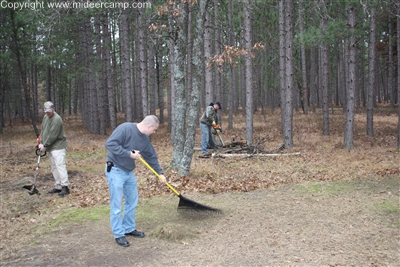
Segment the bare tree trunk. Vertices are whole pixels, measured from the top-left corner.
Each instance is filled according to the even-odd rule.
[[[346,118],[344,138],[344,147],[350,149],[354,149],[353,130],[354,132],[354,101],[355,83],[356,79],[355,75],[356,61],[355,63],[356,57],[356,38],[355,34],[356,18],[355,9],[353,6],[349,6],[346,10],[348,14],[348,24],[350,28],[351,33],[349,43],[349,65],[348,63],[349,69],[349,76],[348,83],[349,85],[346,96]]]
[[[163,59],[162,61],[163,55],[163,43],[161,39],[162,38],[157,38],[157,47],[156,62],[157,80],[158,100],[159,114],[160,112],[159,117],[160,123],[164,123],[164,100],[163,79]],[[161,20],[159,24],[161,27]]]
[[[95,16],[95,30],[96,52],[97,57],[96,60],[97,84],[98,98],[97,104],[98,104],[97,110],[98,116],[97,122],[98,120],[98,134],[105,135],[108,121],[108,116],[106,116],[107,112],[107,108],[105,99],[107,98],[106,83],[107,83],[106,78],[107,77],[105,72],[106,70],[103,58],[104,58],[104,39],[102,39],[102,34],[105,33],[101,31],[101,20],[102,18],[100,13]]]
[[[192,16],[192,6],[189,2],[188,4],[187,19],[187,45],[186,60],[187,64],[186,65],[186,74],[187,72],[186,79],[186,102],[188,106],[191,100],[192,99],[190,99],[192,91],[192,77],[193,79],[192,70],[192,59],[193,53],[192,55],[193,45],[192,24],[193,23]]]
[[[393,52],[393,25],[391,13],[390,11],[388,15],[389,16],[388,21],[389,21],[388,30],[389,31],[388,36],[388,49],[389,54],[388,59],[389,59],[388,66],[388,95],[390,99],[390,108],[394,108],[395,102],[395,97],[396,99],[395,93],[396,91],[393,84],[394,76],[394,72],[393,65],[394,67]]]
[[[374,135],[373,119],[374,105],[374,100],[375,76],[376,70],[375,72],[376,52],[375,48],[376,42],[376,8],[372,6],[370,14],[370,30],[369,53],[369,67],[368,74],[369,78],[368,83],[368,88],[367,111],[367,135],[372,136]]]
[[[51,95],[51,69],[50,62],[46,67],[46,101],[50,101],[52,100]]]
[[[185,134],[186,108],[185,85],[185,68],[184,70],[187,39],[187,29],[184,28],[187,24],[187,19],[186,4],[182,3],[177,4],[176,8],[180,8],[181,12],[179,16],[175,18],[177,21],[174,30],[177,33],[174,47],[175,69],[174,73],[172,75],[174,79],[175,89],[175,105],[172,107],[175,111],[175,121],[180,123],[176,123],[173,128],[174,134],[173,142],[174,146],[171,165],[180,168],[180,165],[183,154],[185,139]]]
[[[300,47],[301,53],[302,76],[302,82],[301,101],[304,114],[308,114],[308,95],[307,72],[306,55],[304,43],[301,43]],[[298,4],[299,6],[299,25],[300,35],[302,35],[304,31],[303,14],[303,0],[299,0]]]
[[[175,112],[174,114],[175,110],[173,107],[175,106],[175,93],[174,82],[175,62],[174,46],[175,44],[175,32],[173,26],[173,17],[172,12],[171,10],[168,14],[169,30],[170,37],[168,42],[169,52],[169,73],[170,71],[169,80],[169,86],[170,88],[168,96],[168,128],[171,133],[171,142],[174,143],[174,134]]]
[[[212,55],[212,42],[211,37],[212,39],[211,28],[211,14],[208,12],[206,12],[205,22],[204,29],[205,27],[204,34],[204,58],[205,66],[207,66],[208,61],[211,59]],[[206,106],[212,102],[214,101],[213,97],[212,72],[212,68],[210,67],[206,67],[205,70],[205,96]]]
[[[280,63],[281,95],[282,128],[283,138],[284,144],[286,148],[293,148],[293,135],[292,131],[293,115],[293,89],[294,85],[293,58],[293,43],[294,5],[293,0],[279,0],[279,18],[280,40]]]
[[[147,67],[146,44],[146,39],[145,30],[147,27],[144,22],[145,21],[144,16],[144,9],[137,9],[137,19],[138,23],[137,27],[139,50],[139,69],[140,73],[139,77],[139,81],[137,81],[137,84],[140,84],[141,99],[142,109],[142,114],[138,114],[140,117],[137,119],[140,121],[148,115],[148,91],[147,84],[148,86],[147,77]]]
[[[233,64],[229,64],[229,76],[230,76],[228,80],[229,86],[228,84],[229,89],[228,98],[229,113],[228,120],[228,129],[233,129],[233,123],[234,101],[234,97],[236,92],[235,85],[236,78]],[[228,31],[229,42],[230,46],[235,46],[235,39],[232,20],[233,14],[232,5],[232,1],[228,1],[228,25],[229,33]]]
[[[243,0],[244,7],[243,5],[244,13],[244,41],[245,49],[247,52],[245,56],[245,70],[246,76],[245,74],[246,108],[246,139],[248,146],[253,144],[253,103],[253,82],[252,63],[252,59],[250,54],[252,49],[252,35],[251,31],[252,21],[250,9],[251,8],[249,0]]]
[[[104,39],[104,61],[106,66],[107,96],[108,113],[111,129],[114,130],[117,126],[116,110],[115,101],[113,81],[113,69],[111,63],[111,46],[112,48],[111,40],[111,36],[108,27],[108,17],[106,12],[103,16],[103,26],[102,24]],[[112,62],[116,65],[115,61]]]
[[[329,84],[328,63],[329,65],[328,45],[324,43],[323,42],[320,46],[321,62],[320,68],[321,72],[321,76],[322,96],[323,120],[323,134],[325,135],[329,135],[330,133],[329,120],[329,107],[328,88]],[[326,29],[327,25],[327,18],[326,13],[321,19],[321,27],[322,29]]]
[[[187,53],[193,53],[193,73],[187,73],[187,75],[193,75],[193,86],[191,92],[189,107],[187,114],[186,125],[186,137],[185,135],[182,157],[179,163],[178,175],[188,175],[190,171],[190,167],[194,151],[194,146],[196,138],[196,128],[198,124],[200,101],[201,78],[204,68],[204,59],[202,53],[203,32],[204,28],[203,21],[206,10],[206,1],[198,1],[198,8],[196,20],[196,31],[193,46],[193,51],[187,51]],[[193,38],[189,35],[187,41],[189,41]],[[189,3],[189,13],[192,9]],[[187,63],[191,65],[191,62]]]
[[[286,55],[285,29],[285,0],[279,0],[279,55],[280,53],[279,60],[279,64],[280,98],[281,119],[282,123],[282,134],[285,135],[285,124],[283,123],[286,116],[285,102],[286,100],[286,79],[285,75],[286,71],[285,59]]]
[[[400,149],[400,0],[398,0],[397,3],[397,68],[398,72],[397,79],[397,90],[398,96],[397,94],[398,112],[398,125],[397,148]]]
[[[213,0],[214,6],[214,54],[218,54],[217,55],[221,54],[220,36],[219,15],[219,5],[218,0]],[[218,68],[219,67],[214,67],[214,97],[215,101],[223,101],[221,91],[221,74]],[[221,118],[222,114],[222,110],[219,110],[221,111],[217,113],[219,123],[222,127],[222,122]]]
[[[317,91],[316,93],[317,87],[317,70],[316,65],[317,67],[315,51],[317,49],[314,47],[313,46],[310,50],[310,66],[311,64],[310,71],[310,100],[312,108],[312,110],[315,114],[316,111],[317,101]]]
[[[129,25],[128,21],[127,10],[121,8],[120,19],[120,26],[119,30],[121,50],[121,74],[123,98],[125,102],[125,111],[124,109],[125,117],[125,121],[130,122],[134,121],[133,120],[132,94],[131,96],[132,89],[131,86],[130,64],[130,60],[129,37]]]

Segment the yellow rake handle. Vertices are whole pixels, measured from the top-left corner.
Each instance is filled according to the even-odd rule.
[[[162,181],[162,179],[160,175],[145,161],[141,156],[140,158],[139,158],[142,163],[149,169]],[[173,187],[167,182],[166,181],[166,185],[177,195],[180,196],[180,193]]]

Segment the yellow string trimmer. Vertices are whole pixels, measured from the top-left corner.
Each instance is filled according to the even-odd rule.
[[[207,206],[201,204],[187,198],[181,195],[172,185],[167,182],[165,183],[167,187],[173,191],[180,199],[178,206],[178,209],[191,209],[199,211],[208,211],[221,212],[220,210]],[[140,161],[150,170],[162,181],[162,179],[160,175],[141,157],[140,156]]]

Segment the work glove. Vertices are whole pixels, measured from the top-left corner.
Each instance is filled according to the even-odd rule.
[[[213,120],[211,126],[214,128],[216,126],[216,122],[214,121]]]

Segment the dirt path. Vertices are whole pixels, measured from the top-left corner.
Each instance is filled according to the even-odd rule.
[[[204,215],[198,214],[177,213],[174,208],[179,200],[175,197],[166,197],[142,201],[138,210],[138,227],[148,235],[143,239],[128,238],[132,245],[127,248],[118,247],[112,237],[107,216],[98,221],[66,226],[58,232],[37,237],[37,243],[28,245],[17,257],[8,260],[3,266],[398,266],[399,260],[400,235],[399,208],[399,176],[380,180],[358,180],[349,182],[321,183],[306,184],[244,193],[230,193],[215,195],[198,195],[189,197],[219,207],[225,212],[219,215],[213,214]]]

